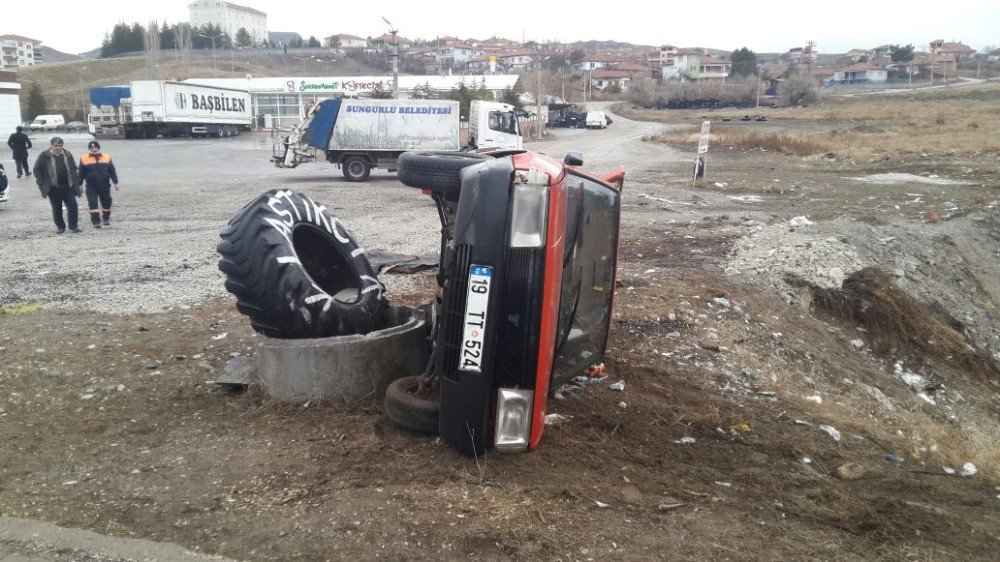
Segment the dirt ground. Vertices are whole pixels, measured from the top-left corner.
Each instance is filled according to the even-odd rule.
[[[801,298],[802,283],[818,283],[852,251],[858,262],[903,271],[895,281],[919,302],[946,308],[968,342],[987,357],[997,352],[1000,231],[993,199],[1000,197],[997,154],[944,154],[889,166],[714,148],[703,186],[691,188],[687,149],[642,140],[664,126],[618,118],[606,131],[560,131],[536,148],[554,155],[582,146],[588,166],[601,172],[621,163],[627,167],[618,290],[607,362],[608,377],[550,401],[550,411],[563,417],[547,428],[540,448],[529,454],[464,458],[432,438],[395,428],[375,407],[278,403],[254,388],[233,394],[207,383],[234,354],[252,355],[260,339],[223,293],[161,312],[113,314],[62,305],[0,316],[0,513],[120,536],[173,542],[195,550],[248,560],[403,559],[563,560],[718,559],[994,559],[1000,542],[1000,406],[997,377],[968,369],[951,356],[910,349],[879,350],[862,324]],[[806,266],[785,273],[754,246],[814,232],[813,238],[788,242]],[[853,179],[887,173],[931,174],[968,184],[868,183]],[[430,292],[431,276],[395,281],[394,302],[415,302]],[[826,242],[837,248],[818,277],[806,272]],[[941,386],[910,389],[899,373],[919,374]],[[17,303],[9,287],[0,303],[11,313]],[[788,227],[796,216],[808,216],[813,226]],[[964,462],[976,464],[976,475],[961,476]],[[678,112],[679,124],[700,118]],[[2,284],[17,278],[3,269]],[[607,387],[625,380],[622,393]]]

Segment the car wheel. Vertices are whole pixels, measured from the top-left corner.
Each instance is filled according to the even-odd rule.
[[[237,308],[249,317],[253,328],[266,336],[277,338],[305,338],[367,333],[381,327],[385,320],[387,304],[382,297],[383,289],[363,250],[359,248],[353,236],[340,221],[306,195],[287,190],[271,190],[245,205],[219,234],[222,239],[217,248],[221,256],[218,267],[226,276],[225,288],[237,297]]]
[[[342,163],[343,174],[348,181],[357,182],[363,182],[367,180],[370,175],[370,166],[367,160],[361,156],[348,156]]]
[[[437,394],[438,386],[435,380],[432,387],[420,387],[420,376],[407,376],[395,380],[388,386],[384,401],[384,409],[387,416],[395,423],[406,428],[425,433],[437,433],[439,420],[439,402]]]
[[[467,152],[415,151],[403,153],[399,158],[397,164],[397,175],[400,182],[407,186],[425,189],[444,194],[450,198],[456,198],[462,183],[460,171],[469,166],[480,163],[492,158],[484,154]]]

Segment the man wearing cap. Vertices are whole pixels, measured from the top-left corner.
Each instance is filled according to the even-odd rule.
[[[113,182],[116,190],[120,190],[118,178],[114,164],[110,155],[102,152],[99,142],[92,139],[88,144],[88,154],[81,157],[79,167],[81,180],[86,186],[86,194],[91,221],[94,228],[101,228],[102,223],[109,226],[112,200],[111,195],[111,186]]]
[[[33,167],[35,179],[43,198],[48,198],[52,209],[53,219],[57,228],[57,234],[65,233],[67,223],[71,232],[80,232],[78,225],[78,209],[76,198],[82,195],[75,158],[64,147],[63,138],[55,136],[50,140],[50,148],[40,153]],[[67,220],[64,222],[62,209],[65,203]]]

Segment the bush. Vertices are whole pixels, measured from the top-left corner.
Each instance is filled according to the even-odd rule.
[[[791,106],[808,105],[816,102],[818,98],[818,93],[815,79],[811,76],[809,71],[792,71],[784,80],[779,83],[777,94],[779,103],[784,106]]]

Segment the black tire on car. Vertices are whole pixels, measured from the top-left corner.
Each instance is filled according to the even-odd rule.
[[[225,288],[237,297],[237,309],[249,317],[253,328],[266,336],[277,338],[310,338],[365,333],[382,328],[388,305],[382,296],[383,288],[362,249],[341,222],[306,195],[287,190],[271,190],[245,205],[221,232],[219,269],[226,275]]]
[[[363,182],[367,180],[370,174],[371,167],[367,159],[363,156],[353,155],[344,159],[342,163],[342,169],[344,177],[349,181],[356,182]]]
[[[437,433],[439,420],[439,402],[436,396],[430,398],[417,394],[420,387],[420,376],[407,376],[395,380],[388,386],[384,400],[384,409],[387,416],[395,423],[406,428],[425,433]]]
[[[480,163],[491,158],[490,156],[473,152],[415,151],[403,153],[398,159],[397,166],[398,180],[405,185],[417,188],[426,189],[449,196],[456,196],[461,187],[461,170],[469,166]]]

